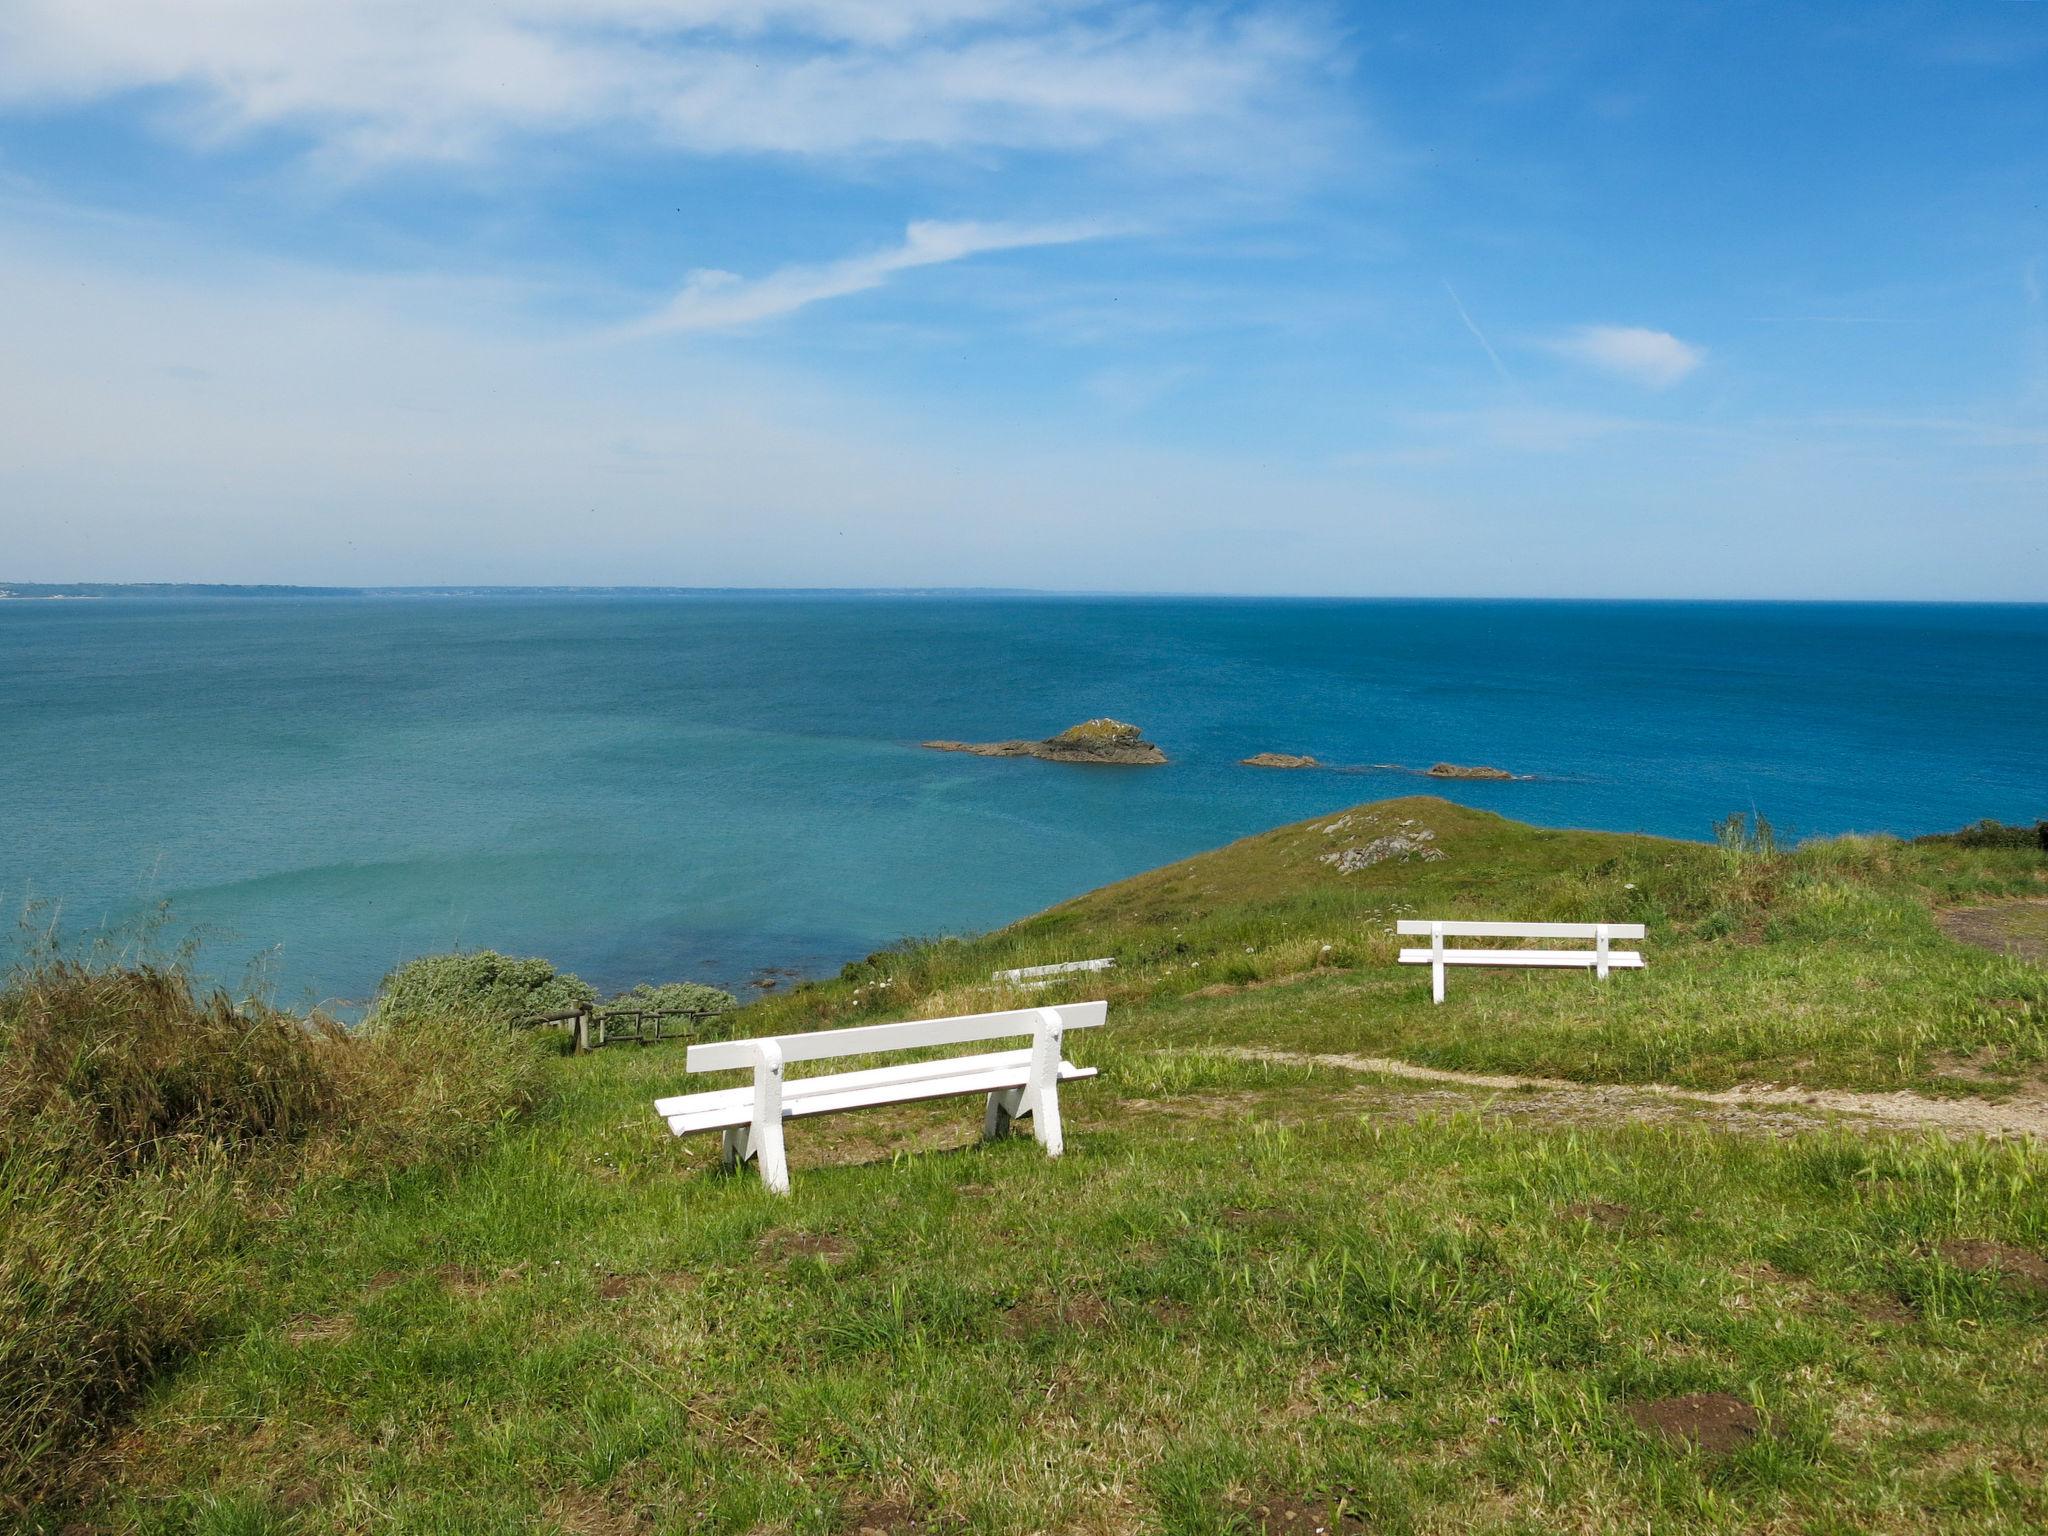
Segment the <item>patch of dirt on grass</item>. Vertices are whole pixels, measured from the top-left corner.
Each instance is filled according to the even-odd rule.
[[[841,1262],[853,1253],[853,1245],[831,1234],[772,1232],[763,1236],[757,1246],[757,1253],[764,1260],[786,1264],[799,1258],[810,1258],[826,1264]]]
[[[1727,1393],[1706,1393],[1626,1403],[1623,1410],[1639,1429],[1675,1444],[1694,1446],[1707,1453],[1723,1453],[1736,1450],[1755,1438],[1761,1425],[1753,1405]]]
[[[1623,1203],[1596,1200],[1585,1202],[1575,1202],[1564,1207],[1561,1214],[1570,1220],[1590,1222],[1612,1231],[1619,1231],[1627,1228],[1634,1213],[1633,1208]]]
[[[1919,1322],[1918,1314],[1897,1297],[1879,1294],[1865,1294],[1848,1298],[1848,1305],[1867,1322],[1889,1327],[1903,1327]]]
[[[568,1536],[628,1536],[649,1529],[652,1523],[646,1512],[632,1507],[617,1497],[586,1489],[562,1492],[550,1500],[545,1511],[547,1518]]]
[[[1214,998],[1296,984],[1314,977],[1341,974],[1334,967],[1292,972],[1240,982],[1218,982],[1197,989],[1188,995],[1197,998]]]
[[[1969,1273],[1990,1273],[2012,1281],[2027,1291],[2048,1295],[2048,1261],[2028,1250],[2012,1245],[1989,1240],[1965,1239],[1940,1243],[1938,1250],[1942,1257],[1957,1268]]]
[[[921,1511],[900,1500],[883,1500],[848,1507],[843,1517],[841,1529],[845,1536],[931,1536],[935,1533],[945,1536],[966,1530],[966,1523],[958,1517],[947,1514]]]
[[[285,1341],[294,1345],[341,1340],[351,1335],[355,1327],[353,1318],[344,1315],[294,1317],[287,1325],[284,1332]]]
[[[498,1285],[516,1283],[523,1279],[526,1266],[522,1264],[503,1269],[494,1277],[487,1275],[483,1271],[457,1263],[449,1262],[437,1266],[432,1272],[450,1294],[472,1298],[486,1294]]]
[[[638,1277],[616,1274],[607,1274],[598,1281],[597,1294],[601,1300],[610,1301],[622,1300],[631,1295],[640,1283]]]
[[[1156,1322],[1170,1331],[1179,1332],[1192,1326],[1195,1318],[1194,1308],[1186,1302],[1165,1298],[1156,1298],[1145,1303],[1146,1310]]]
[[[1958,942],[2037,963],[2048,963],[2048,900],[2021,899],[1978,906],[1940,910],[1933,915],[1942,932]]]
[[[1224,1509],[1238,1529],[1267,1536],[1361,1536],[1372,1529],[1363,1517],[1332,1501],[1285,1494],[1262,1494],[1229,1502]]]
[[[384,1269],[372,1276],[365,1286],[365,1295],[377,1295],[401,1283],[406,1277],[405,1272],[394,1269]]]
[[[1005,1310],[1001,1321],[1002,1332],[1011,1339],[1024,1339],[1048,1333],[1066,1331],[1092,1331],[1104,1327],[1109,1319],[1109,1308],[1101,1298],[1084,1295],[1057,1299],[1028,1298],[1020,1301]]]

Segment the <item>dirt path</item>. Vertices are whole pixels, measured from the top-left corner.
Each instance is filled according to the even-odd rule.
[[[1960,942],[2038,963],[2048,963],[2048,898],[2024,898],[1978,906],[1945,909],[1935,912],[1935,920],[1944,933]]]
[[[1508,1092],[1531,1090],[1571,1094],[1614,1105],[1650,1099],[1755,1111],[1797,1110],[1859,1116],[1892,1128],[1937,1130],[1950,1134],[1980,1134],[1994,1138],[2030,1136],[2048,1139],[2048,1099],[2034,1093],[1995,1103],[1977,1099],[1935,1099],[1904,1091],[1877,1093],[1746,1085],[1722,1091],[1690,1090],[1659,1084],[1591,1084],[1556,1078],[1470,1073],[1421,1066],[1393,1058],[1310,1053],[1243,1047],[1225,1050],[1224,1054],[1281,1064],[1319,1066],[1423,1082]]]

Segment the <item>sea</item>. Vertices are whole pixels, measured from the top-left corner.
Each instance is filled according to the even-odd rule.
[[[408,957],[462,947],[541,955],[609,991],[644,981],[697,978],[740,990],[824,973],[904,938],[986,930],[1100,885],[1267,828],[1373,799],[1426,791],[1531,822],[1703,838],[1730,812],[1762,813],[1786,836],[1927,831],[2048,816],[2048,606],[1521,601],[1273,600],[930,593],[490,592],[0,602],[0,897],[21,920],[13,943],[182,954],[209,980],[347,1014]],[[921,740],[1038,737],[1100,715],[1136,723],[1171,756],[1165,767],[1090,767],[932,752]],[[1524,776],[1503,783],[1418,777],[1437,761],[1494,765]],[[1238,761],[1260,751],[1314,754],[1320,770],[1264,771]]]

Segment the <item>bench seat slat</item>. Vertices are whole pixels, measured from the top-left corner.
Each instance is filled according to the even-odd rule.
[[[1428,948],[1400,950],[1399,963],[1428,965],[1440,958],[1447,965],[1520,967],[1597,967],[1600,957],[1595,950],[1528,950],[1460,948],[1446,947],[1440,954]],[[1645,962],[1640,952],[1616,950],[1608,954],[1606,963],[1613,969],[1644,968]]]
[[[785,1102],[820,1093],[830,1093],[851,1085],[895,1081],[910,1083],[926,1077],[938,1077],[1027,1065],[1031,1055],[1027,1049],[895,1064],[882,1067],[786,1079],[783,1090]],[[689,1107],[729,1099],[751,1104],[753,1093],[751,1085],[656,1099],[654,1107],[657,1114],[668,1115],[683,1112]]]
[[[1440,925],[1445,937],[1547,938],[1595,940],[1599,927],[1605,926],[1610,939],[1642,939],[1646,937],[1646,926],[1640,923],[1606,923],[1500,922],[1464,920],[1444,920]],[[1431,920],[1403,919],[1397,922],[1397,931],[1402,935],[1428,937],[1434,925]]]
[[[1039,1009],[1027,1008],[995,1013],[877,1025],[865,1025],[775,1037],[785,1063],[959,1044],[1036,1034],[1043,1023]],[[753,1041],[739,1040],[691,1045],[684,1061],[689,1072],[750,1068],[755,1063],[757,1047]],[[1107,1003],[1098,1001],[1057,1005],[1064,1029],[1099,1027],[1104,1021]]]
[[[788,1120],[882,1105],[964,1095],[981,1094],[1023,1087],[1029,1080],[1029,1061],[971,1072],[924,1076],[910,1081],[893,1076],[890,1069],[834,1075],[835,1083],[830,1089],[784,1100],[782,1119]],[[672,1107],[663,1111],[672,1132],[679,1136],[709,1130],[744,1127],[752,1122],[752,1089],[713,1092],[664,1101]],[[1062,1061],[1058,1077],[1062,1083],[1094,1077],[1098,1070]]]

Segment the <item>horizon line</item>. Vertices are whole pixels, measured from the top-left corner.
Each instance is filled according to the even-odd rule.
[[[350,583],[155,581],[0,581],[0,601],[83,600],[102,595],[350,598],[388,596],[439,597],[522,595],[775,596],[1053,598],[1118,600],[1175,599],[1251,602],[1535,602],[1633,604],[1753,604],[1871,606],[2026,607],[2048,606],[2048,598],[1842,597],[1725,594],[1711,596],[1658,594],[1625,596],[1582,594],[1247,592],[1206,589],[1100,589],[930,584],[888,586],[726,585],[562,583]]]

